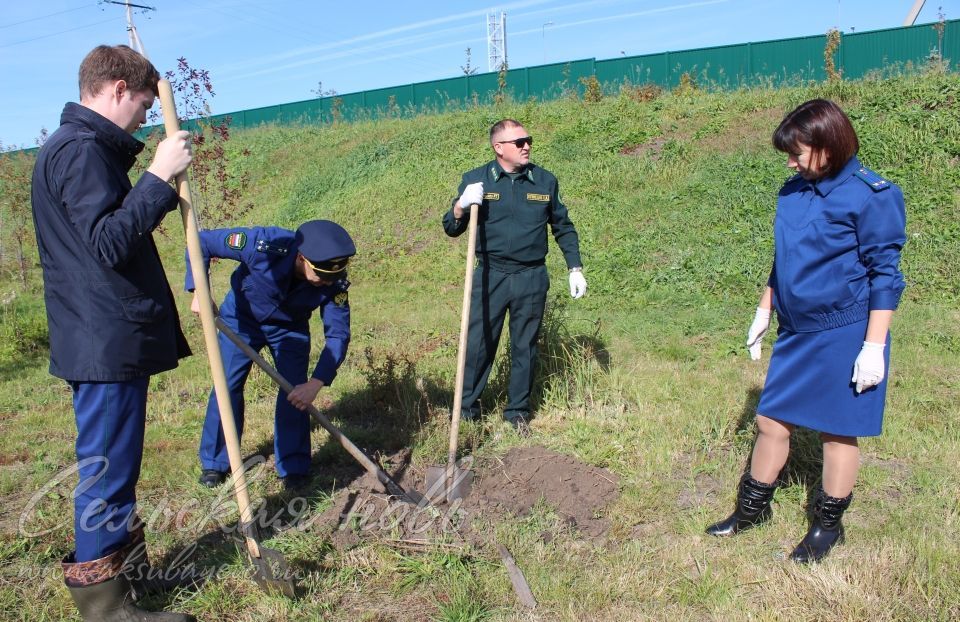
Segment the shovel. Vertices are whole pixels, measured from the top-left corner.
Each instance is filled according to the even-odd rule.
[[[196,292],[200,302],[200,313],[211,372],[232,473],[232,477],[240,515],[240,525],[253,568],[252,578],[264,591],[281,593],[291,598],[295,597],[295,587],[289,565],[281,553],[263,546],[251,511],[239,442],[214,321],[213,305],[207,276],[205,272],[196,216],[192,203],[187,172],[182,172],[176,179],[183,221]],[[166,134],[169,136],[180,130],[172,89],[169,81],[161,79],[158,86]]]
[[[375,477],[384,487],[388,493],[411,503],[417,503],[421,500],[421,496],[414,492],[409,492],[405,490],[361,450],[322,414],[316,407],[311,404],[307,407],[307,411],[313,419],[339,441],[351,456],[357,460],[366,471]],[[216,321],[216,327],[266,373],[271,377],[274,381],[285,393],[289,394],[295,388],[254,349],[237,335],[218,317]]]
[[[473,204],[470,210],[466,266],[456,373],[454,399],[451,416],[450,438],[448,452],[448,462],[446,466],[439,465],[429,466],[426,475],[427,496],[433,499],[445,497],[449,504],[469,495],[474,475],[472,470],[458,468],[456,457],[458,446],[458,436],[462,404],[466,354],[473,278],[479,205]]]

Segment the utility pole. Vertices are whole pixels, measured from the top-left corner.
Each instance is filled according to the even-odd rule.
[[[495,14],[488,14],[487,19],[488,68],[489,72],[499,71],[503,68],[508,66],[507,55],[506,24],[506,13],[501,11],[499,15]]]
[[[925,0],[916,0],[913,6],[904,21],[902,26],[913,26],[919,13],[925,4]]]
[[[132,9],[136,8],[144,10],[156,11],[155,7],[146,6],[137,4],[133,4],[128,0],[121,1],[115,0],[100,0],[105,3],[118,5],[126,7],[127,30],[129,39],[130,47],[138,52],[146,58],[147,56],[134,24],[132,14]]]

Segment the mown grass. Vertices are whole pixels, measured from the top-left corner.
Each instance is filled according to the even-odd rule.
[[[354,341],[331,395],[330,415],[365,449],[390,451],[409,446],[418,467],[444,461],[445,410],[451,401],[462,274],[463,240],[447,240],[438,224],[463,171],[487,161],[486,129],[501,117],[519,118],[536,138],[534,160],[556,173],[579,231],[590,290],[585,300],[568,301],[560,254],[553,247],[547,261],[554,279],[546,325],[533,438],[521,440],[493,419],[463,428],[462,446],[480,456],[494,456],[518,444],[541,444],[611,470],[621,478],[621,497],[606,512],[613,524],[605,542],[584,541],[564,527],[549,506],[493,527],[523,569],[541,606],[531,614],[519,608],[495,552],[482,548],[409,552],[378,541],[338,550],[322,536],[288,530],[266,534],[302,574],[306,596],[294,603],[263,595],[245,576],[239,545],[219,533],[236,515],[205,521],[202,508],[218,505],[218,493],[198,488],[196,450],[209,381],[202,353],[153,381],[140,498],[144,514],[159,517],[148,537],[158,558],[200,539],[199,559],[225,570],[201,590],[149,602],[187,610],[207,620],[601,620],[948,620],[960,617],[960,477],[954,466],[960,443],[956,404],[960,395],[960,280],[960,79],[953,73],[726,93],[690,91],[638,102],[628,91],[592,105],[573,100],[515,103],[439,115],[323,127],[268,127],[235,135],[233,167],[251,175],[247,199],[257,206],[240,224],[295,225],[311,217],[344,222],[361,249],[351,272]],[[909,241],[902,264],[910,285],[895,321],[891,382],[884,435],[864,440],[861,477],[847,518],[848,542],[819,567],[798,567],[783,559],[805,531],[805,504],[819,477],[821,455],[815,435],[798,434],[770,524],[727,542],[706,538],[702,527],[727,513],[753,441],[753,412],[766,367],[748,360],[741,341],[771,260],[774,193],[788,174],[768,137],[785,111],[815,95],[837,99],[860,131],[862,161],[902,186],[907,199]],[[73,425],[69,390],[46,373],[39,276],[35,268],[24,290],[11,273],[3,282],[0,425],[4,446],[0,468],[0,618],[15,620],[76,619],[55,564],[71,547],[69,482],[39,499],[26,525],[50,531],[34,538],[18,533],[18,521],[31,496],[72,461]],[[355,474],[349,459],[319,431],[314,438],[317,489],[307,495],[305,516],[317,516]],[[274,389],[264,374],[254,373],[248,386],[244,452],[270,451]],[[182,237],[176,217],[169,217],[158,240],[175,290],[182,279]],[[273,511],[292,507],[268,467],[251,488]],[[499,365],[484,402],[494,413],[504,404],[506,366]],[[179,292],[181,318],[198,353],[203,339]],[[230,265],[214,267],[214,290],[223,293]]]

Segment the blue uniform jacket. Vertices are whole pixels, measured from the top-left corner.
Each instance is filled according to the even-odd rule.
[[[132,186],[127,174],[144,145],[111,121],[85,107],[69,102],[63,110],[60,127],[52,134],[38,153],[32,180],[32,210],[43,277],[50,346],[50,374],[67,380],[81,382],[122,382],[175,368],[179,358],[191,353],[180,327],[173,296],[151,234],[166,214],[178,205],[177,195],[170,185],[148,171]]]
[[[344,278],[330,285],[316,287],[294,276],[297,248],[294,232],[278,227],[254,227],[209,230],[199,233],[206,273],[212,256],[241,262],[231,275],[231,288],[235,296],[237,312],[262,324],[301,326],[309,333],[308,321],[314,310],[319,308],[324,326],[325,344],[312,375],[328,386],[333,382],[338,368],[345,359],[350,339],[350,311],[347,290],[350,283]],[[194,287],[190,261],[187,255],[185,287],[186,291],[193,291]]]
[[[792,332],[814,332],[843,326],[867,319],[870,310],[895,310],[906,284],[899,268],[900,253],[905,241],[905,210],[902,192],[898,187],[866,168],[854,157],[833,177],[810,182],[797,175],[786,182],[779,193],[775,222],[775,259],[768,284],[772,287],[774,303],[781,327]]]

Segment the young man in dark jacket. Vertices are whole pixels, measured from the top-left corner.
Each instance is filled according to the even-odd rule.
[[[40,150],[33,175],[32,208],[43,275],[50,344],[50,373],[71,384],[77,428],[76,452],[80,479],[75,496],[75,552],[63,560],[64,579],[84,620],[193,620],[189,615],[144,612],[131,602],[147,585],[144,574],[147,569],[142,526],[138,526],[135,491],[142,457],[147,393],[150,376],[176,367],[179,359],[190,353],[179,323],[174,300],[151,233],[179,201],[169,182],[191,162],[189,135],[183,130],[159,143],[154,160],[134,187],[127,174],[144,145],[131,135],[143,122],[157,95],[158,72],[147,59],[126,46],[98,46],[85,57],[79,70],[80,104],[66,103],[59,127]]]

